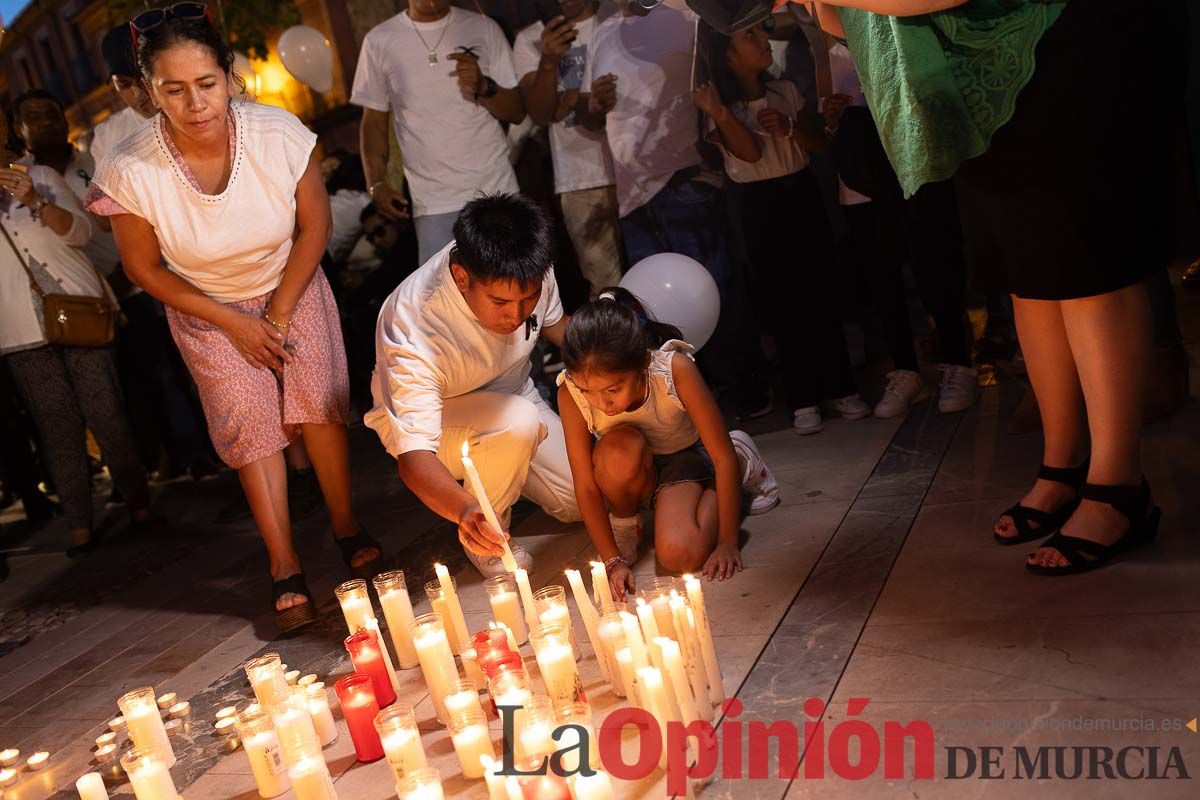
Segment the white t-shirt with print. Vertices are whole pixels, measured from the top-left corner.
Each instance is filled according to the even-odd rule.
[[[724,147],[713,119],[705,117],[710,139],[720,147],[726,171],[732,181],[739,183],[747,183],[780,177],[801,171],[809,165],[809,155],[795,140],[776,136],[765,131],[758,119],[759,112],[767,108],[775,109],[794,121],[805,103],[794,83],[788,80],[772,80],[767,82],[765,97],[747,102],[733,103],[730,107],[732,114],[754,134],[759,145],[761,157],[757,162],[743,161]]]
[[[700,164],[698,112],[691,99],[691,72],[697,16],[690,10],[658,5],[646,17],[614,15],[599,23],[592,37],[583,83],[589,90],[594,78],[611,73],[617,76],[615,107],[607,114],[605,127],[613,163],[620,216],[624,216],[644,205],[665,186],[675,172]]]
[[[378,434],[387,452],[394,457],[413,451],[437,451],[441,440],[443,400],[480,390],[514,394],[533,393],[529,360],[539,333],[535,330],[527,333],[525,324],[509,335],[496,334],[481,325],[454,282],[450,268],[451,242],[399,285],[383,304],[378,318],[376,334],[376,364],[372,380],[373,409],[364,416],[364,423]],[[547,272],[534,310],[539,330],[556,324],[564,317],[553,268]]]
[[[576,120],[574,111],[561,120],[550,125],[549,133],[556,191],[562,193],[610,185],[614,182],[611,158],[604,132],[589,130]],[[575,90],[588,91],[583,86],[589,47],[596,25],[595,15],[575,24],[576,38],[558,66],[558,88],[559,92]],[[540,20],[525,28],[517,35],[514,47],[514,59],[518,80],[526,75],[537,71],[542,53],[542,36],[545,26]]]
[[[413,22],[405,11],[374,27],[364,39],[355,76],[351,103],[374,110],[393,113],[394,129],[403,158],[404,171],[411,190],[415,217],[455,212],[480,193],[516,192],[519,188],[510,163],[507,143],[501,124],[483,105],[478,105],[459,86],[450,54],[473,47],[482,72],[504,88],[516,87],[511,50],[499,26],[489,18],[452,6],[446,16],[436,22]],[[431,64],[428,56],[432,47],[438,60]]]
[[[123,140],[98,168],[93,183],[129,212],[144,218],[153,226],[168,267],[216,301],[228,303],[257,297],[276,289],[291,251],[296,222],[296,186],[307,168],[317,137],[294,116],[283,109],[260,104],[234,101],[230,106],[234,119],[236,136],[230,176],[223,192],[214,195],[204,194],[190,183],[166,145],[164,119]]]
[[[864,107],[868,106],[848,47],[837,42],[829,51],[832,85],[832,91],[837,94],[844,94],[853,97],[851,105]],[[848,187],[838,176],[839,205],[856,205],[870,202],[871,198]]]

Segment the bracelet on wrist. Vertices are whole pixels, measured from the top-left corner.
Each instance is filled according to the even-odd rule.
[[[624,564],[626,566],[630,566],[623,556],[618,555],[609,559],[604,562],[604,566],[606,573],[610,572],[613,567],[618,563]]]
[[[291,322],[280,322],[272,319],[268,312],[264,312],[263,319],[279,331],[285,334],[290,327]]]
[[[368,196],[373,199],[376,191],[382,186],[386,184],[386,180],[378,180],[372,183],[368,189]]]

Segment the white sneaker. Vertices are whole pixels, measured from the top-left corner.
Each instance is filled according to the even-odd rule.
[[[834,400],[832,405],[841,417],[850,421],[863,419],[871,414],[871,409],[862,398],[856,393]]]
[[[735,450],[743,464],[742,485],[743,491],[751,496],[749,515],[765,514],[779,504],[780,500],[778,485],[750,436],[743,431],[736,430],[729,433]]]
[[[464,548],[465,555],[485,578],[508,574],[499,556],[481,556],[468,549]],[[509,538],[510,548],[519,567],[529,572],[533,572],[534,562],[532,557],[515,539]]]
[[[618,517],[610,513],[609,519],[619,553],[631,567],[636,561],[642,534],[642,527],[640,514],[627,517]]]
[[[793,426],[794,432],[800,435],[808,435],[817,433],[823,430],[822,420],[820,413],[819,406],[809,406],[794,411],[794,417]]]
[[[879,418],[893,418],[903,415],[923,394],[925,388],[919,372],[905,369],[898,369],[886,373],[887,383],[882,397],[874,410],[874,415]]]
[[[944,413],[953,413],[967,409],[975,403],[978,396],[977,371],[973,368],[950,364],[941,364],[939,368],[941,375],[938,402],[939,410]]]

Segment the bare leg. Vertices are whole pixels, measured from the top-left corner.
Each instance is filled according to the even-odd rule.
[[[1138,485],[1142,478],[1140,458],[1140,432],[1151,339],[1150,308],[1144,285],[1140,283],[1120,290],[1092,297],[1060,302],[1062,316],[1086,400],[1092,445],[1088,482],[1103,485]],[[1129,529],[1128,520],[1109,505],[1085,500],[1063,527],[1063,534],[1110,545]],[[1029,559],[1031,563],[1063,566],[1068,562],[1054,548],[1039,548]]]
[[[301,424],[303,440],[309,454],[329,512],[335,537],[340,538],[351,536],[359,532],[360,526],[353,512],[350,479],[349,450],[346,429],[342,423]],[[380,557],[381,553],[375,548],[366,548],[355,554],[351,566],[358,567]]]
[[[277,581],[302,571],[299,558],[294,548],[288,508],[286,464],[283,454],[279,452],[251,463],[239,469],[238,474],[255,520],[267,549],[272,579]],[[276,610],[283,610],[308,601],[306,597],[294,593],[282,595],[276,602]]]
[[[696,481],[668,485],[660,489],[656,500],[655,521],[655,549],[658,562],[664,569],[674,572],[694,572],[700,570],[716,545],[718,529],[716,494],[714,489]]]
[[[1075,467],[1085,458],[1087,441],[1083,394],[1058,301],[1024,300],[1014,296],[1013,301],[1018,333],[1042,419],[1045,440],[1043,463],[1052,467]],[[1038,479],[1031,490],[1020,501],[1022,505],[1049,512],[1060,508],[1076,496],[1073,489],[1060,483]],[[999,536],[1015,536],[1018,532],[1010,516],[1004,515],[994,529]]]
[[[284,453],[288,469],[309,469],[313,466],[309,458],[303,438],[296,438],[285,448]]]
[[[643,435],[634,428],[620,427],[610,431],[596,443],[593,453],[594,476],[598,487],[608,503],[611,513],[619,517],[629,517],[637,513],[639,507],[650,499],[654,486],[653,457]]]

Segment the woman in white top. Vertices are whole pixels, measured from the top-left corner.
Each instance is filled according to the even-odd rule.
[[[760,24],[727,36],[702,23],[700,33],[714,81],[697,87],[693,94],[694,103],[708,116],[709,137],[722,151],[744,253],[748,259],[755,302],[767,330],[776,340],[783,369],[784,386],[796,434],[811,434],[822,430],[820,403],[828,400],[835,411],[846,419],[862,419],[872,411],[856,393],[845,339],[831,299],[835,290],[833,238],[817,180],[808,169],[808,150],[824,149],[824,137],[809,131],[799,115],[804,101],[791,81],[769,79],[772,54],[766,31]]]
[[[79,249],[89,241],[92,226],[69,187],[55,170],[47,166],[9,167],[18,157],[4,147],[9,135],[6,115],[0,113],[0,187],[0,223],[5,241],[0,241],[0,351],[38,431],[43,459],[57,491],[70,532],[69,556],[87,551],[92,545],[93,510],[85,428],[92,429],[114,481],[123,494],[136,524],[149,521],[147,485],[125,409],[111,347],[71,347],[48,344],[44,329],[42,296],[30,283],[35,279],[40,292],[107,298],[115,304],[107,285]]]
[[[292,539],[287,500],[284,448],[302,434],[319,480],[343,556],[351,568],[362,571],[381,557],[380,545],[363,532],[351,507],[347,440],[348,384],[339,320],[328,283],[318,267],[330,235],[330,208],[313,151],[315,137],[294,116],[277,108],[231,101],[233,52],[216,31],[200,3],[145,12],[134,19],[140,70],[154,103],[162,111],[155,123],[123,140],[97,170],[89,209],[111,216],[126,274],[167,306],[171,331],[197,384],[215,447],[224,461],[237,470],[269,554],[277,621],[284,632],[315,620],[315,610]]]

